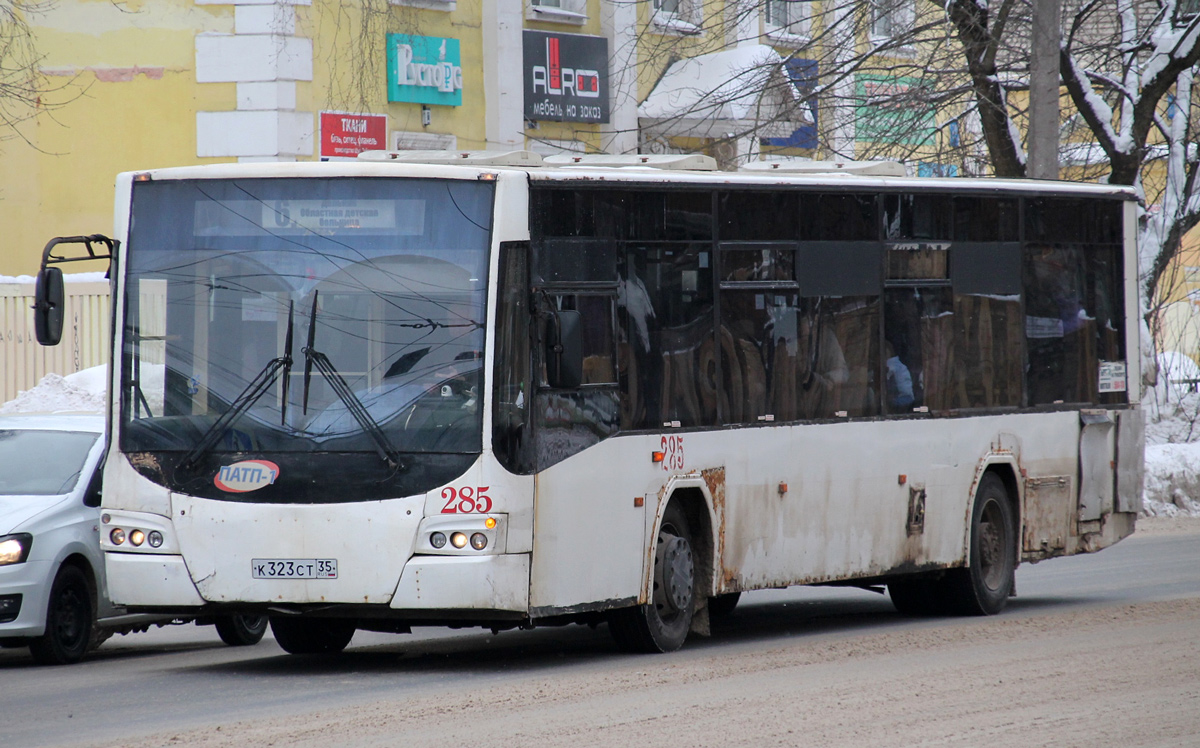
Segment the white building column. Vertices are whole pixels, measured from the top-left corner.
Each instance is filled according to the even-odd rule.
[[[196,37],[196,78],[198,83],[237,83],[237,107],[235,111],[196,112],[197,157],[237,157],[239,161],[294,161],[299,156],[312,156],[314,151],[313,112],[296,111],[296,83],[313,79],[313,49],[311,39],[295,35],[295,5],[311,5],[310,0],[195,0],[197,5],[234,5],[235,34],[200,33]]]
[[[601,22],[603,33],[608,38],[609,50],[608,80],[610,100],[609,123],[601,126],[602,149],[606,154],[637,153],[639,141],[637,106],[637,67],[638,63],[637,44],[637,4],[629,2],[601,2]]]
[[[524,0],[484,0],[483,5],[483,49],[486,143],[487,149],[521,149],[525,147],[524,123],[523,50],[522,36]]]

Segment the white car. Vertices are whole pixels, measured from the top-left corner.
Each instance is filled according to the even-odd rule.
[[[108,601],[103,558],[99,543],[101,467],[104,456],[104,417],[99,415],[0,415],[0,647],[29,647],[36,662],[47,664],[76,663],[91,649],[115,633],[131,633],[180,620],[146,615],[131,615]],[[196,621],[215,624],[222,640],[231,645],[251,645],[263,639],[267,617],[229,616]]]

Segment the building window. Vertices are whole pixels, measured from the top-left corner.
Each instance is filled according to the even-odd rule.
[[[581,25],[587,22],[586,7],[586,0],[529,0],[526,12],[526,19],[545,22]]]
[[[775,36],[808,37],[810,29],[811,10],[811,3],[792,0],[768,0],[765,7],[765,24],[768,35]]]
[[[871,36],[878,39],[893,39],[903,36],[912,30],[915,12],[913,0],[871,0]]]
[[[697,34],[700,30],[697,9],[701,0],[652,0],[653,18],[654,25],[662,32],[682,34]]]

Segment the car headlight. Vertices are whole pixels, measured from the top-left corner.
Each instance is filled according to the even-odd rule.
[[[27,559],[32,545],[32,536],[26,532],[12,535],[0,536],[0,566],[21,563]]]

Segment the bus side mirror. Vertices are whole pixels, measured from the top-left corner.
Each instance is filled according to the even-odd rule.
[[[548,383],[551,388],[569,389],[579,387],[583,378],[582,319],[581,312],[574,310],[557,310],[550,315],[546,349],[547,373]]]
[[[53,346],[60,343],[64,320],[65,296],[62,271],[56,267],[44,267],[39,272],[36,280],[34,312],[35,333],[39,344],[46,346]]]

